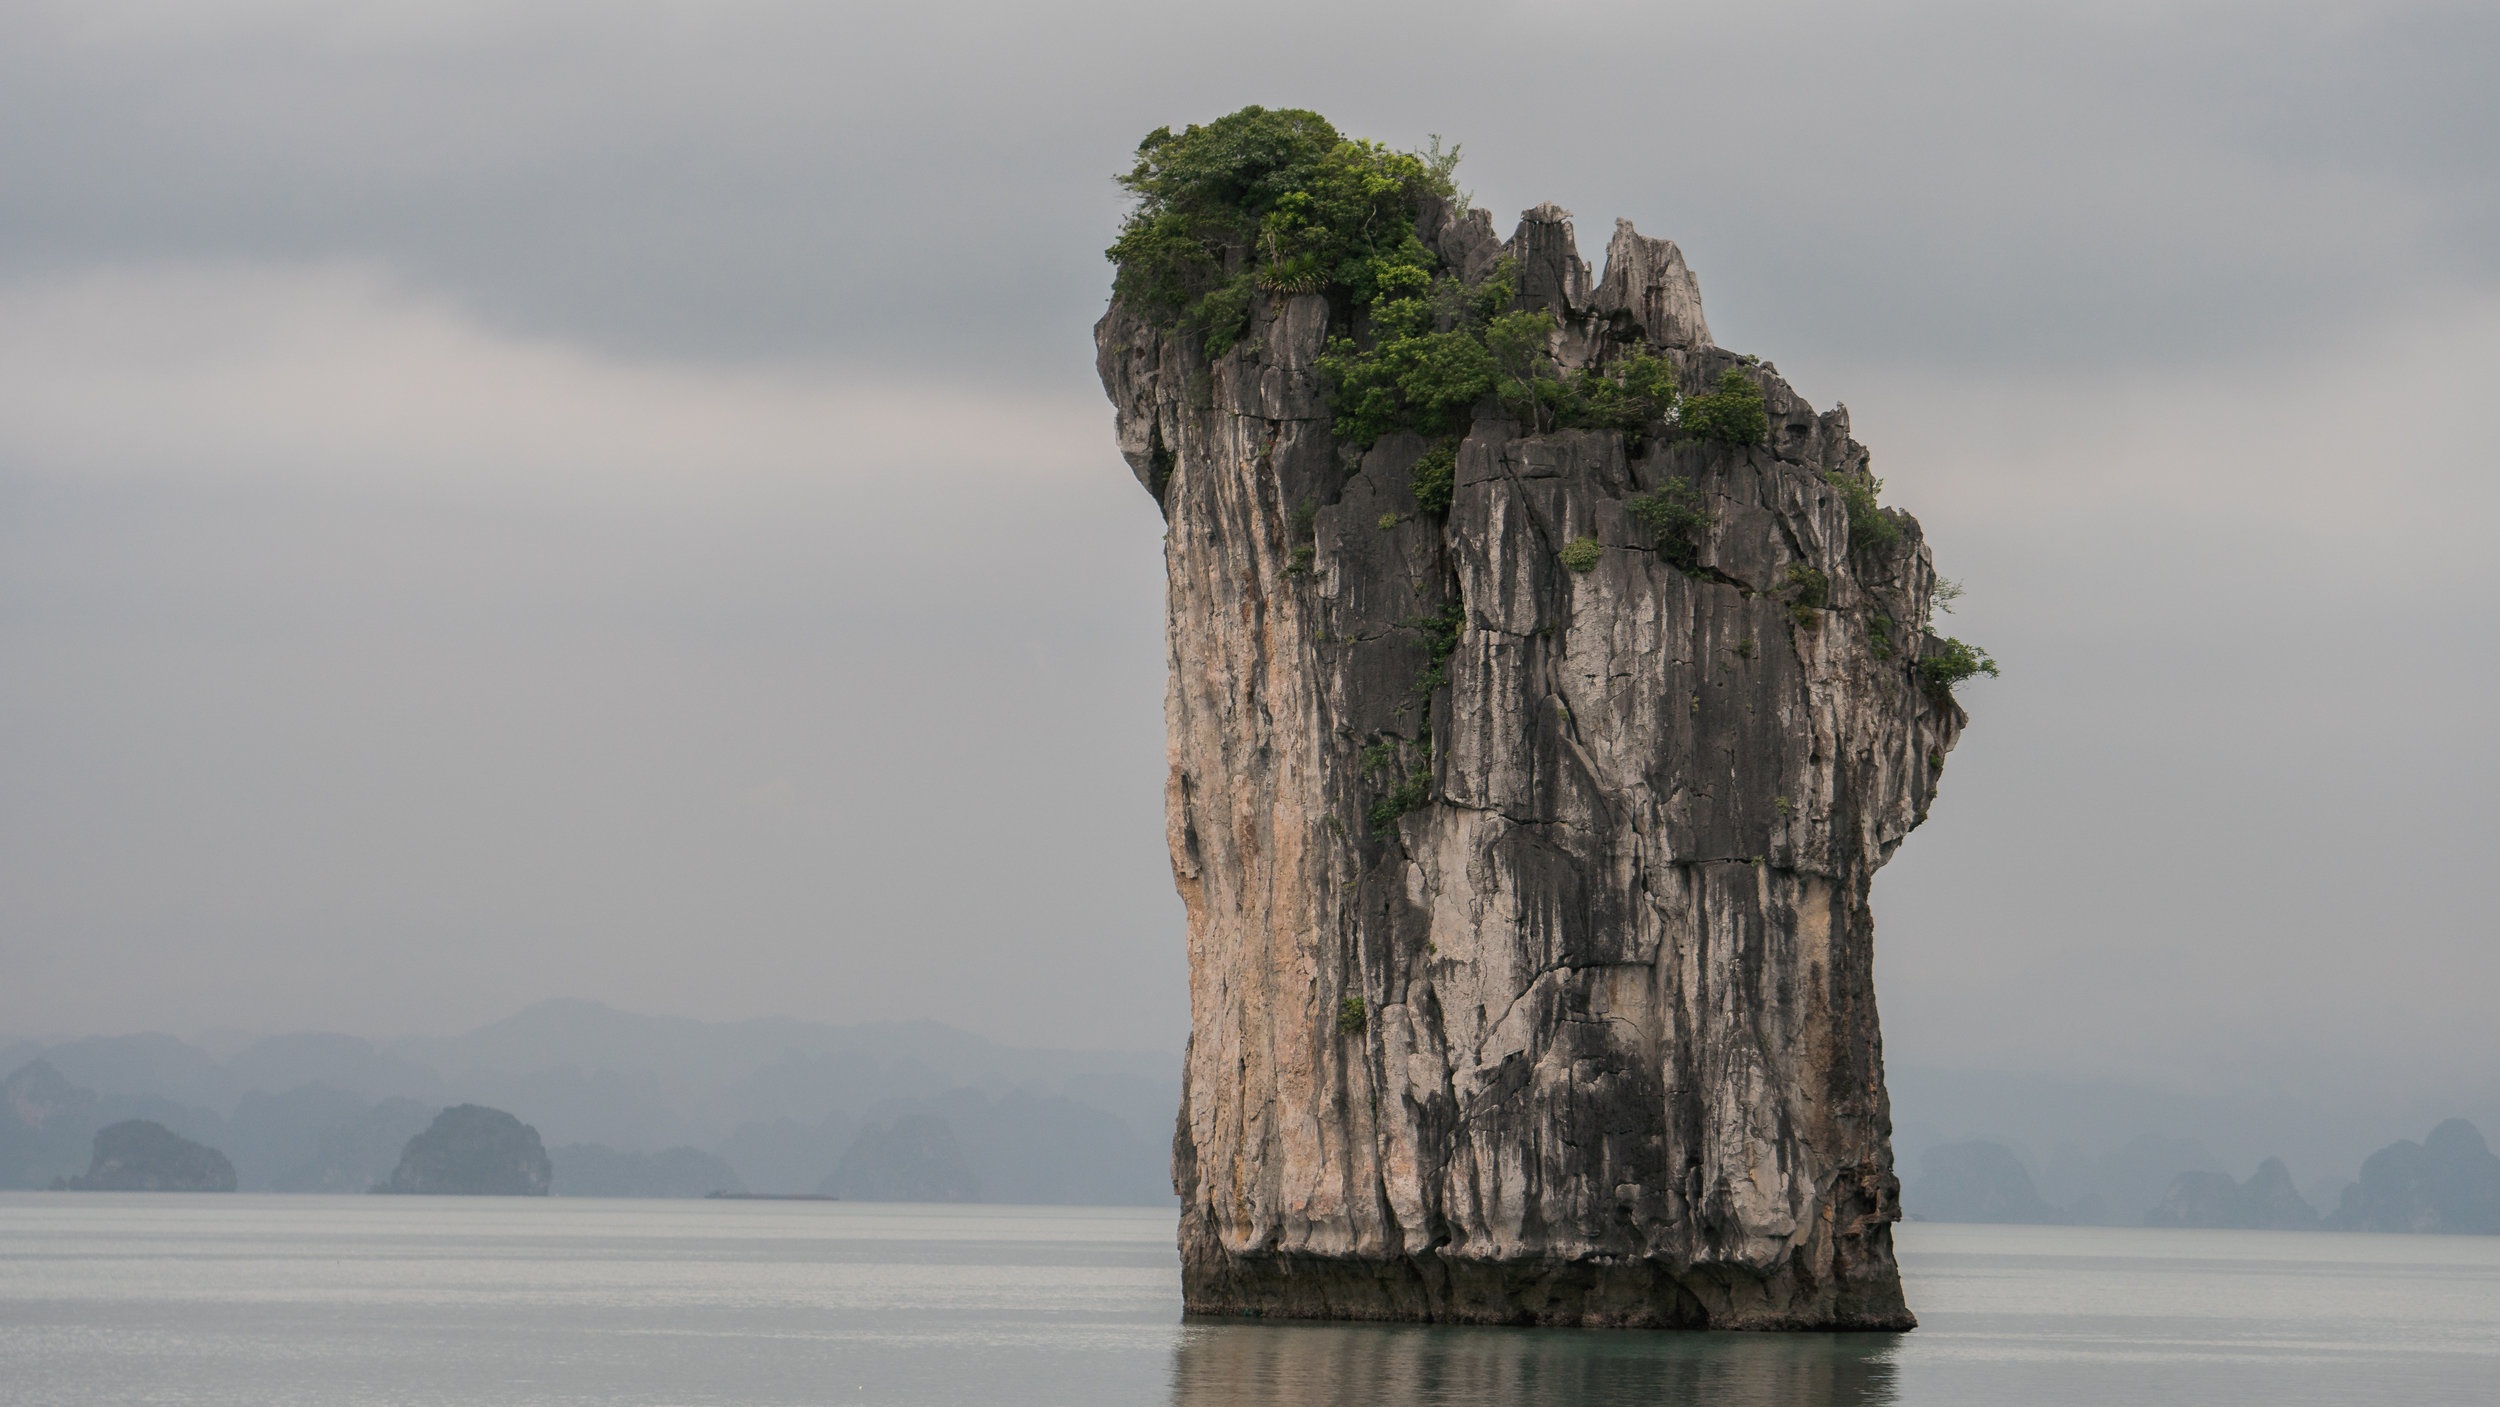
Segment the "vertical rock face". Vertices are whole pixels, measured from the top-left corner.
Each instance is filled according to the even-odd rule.
[[[1915,671],[1934,576],[1913,520],[1891,513],[1897,544],[1852,551],[1846,497],[1827,475],[1866,472],[1843,410],[1816,413],[1768,367],[1712,346],[1693,278],[1676,248],[1618,225],[1603,276],[1592,281],[1564,211],[1539,206],[1503,245],[1485,213],[1425,205],[1418,233],[1445,265],[1471,277],[1510,257],[1520,304],[1556,314],[1553,352],[1566,370],[1634,344],[1671,358],[1687,394],[1736,369],[1765,393],[1771,429],[1760,446],[1590,430],[1535,434],[1486,400],[1461,444],[1447,514],[1421,512],[1408,480],[1425,442],[1401,431],[1360,452],[1337,442],[1316,361],[1333,326],[1324,296],[1262,293],[1249,336],[1220,357],[1116,301],[1095,332],[1123,453],[1168,519],[1168,843],[1188,923],[1193,1028],[1174,1158],[1188,1309],[1300,1317],[1745,1328],[1908,1328],[1889,1236],[1898,1208],[1871,972],[1871,876],[1925,814],[1963,715]],[[1663,553],[1626,502],[1675,478],[1693,485],[1710,515],[1693,552]],[[1792,567],[1823,573],[1824,590],[1796,591]]]

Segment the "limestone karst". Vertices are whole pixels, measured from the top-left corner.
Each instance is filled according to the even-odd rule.
[[[2348,1188],[2326,1224],[2337,1229],[2382,1232],[2500,1234],[2500,1155],[2494,1155],[2477,1127],[2464,1119],[2449,1119],[2436,1126],[2420,1143],[2404,1139],[2374,1152],[2363,1164],[2358,1181]]]
[[[166,1192],[234,1192],[238,1183],[234,1166],[222,1152],[183,1137],[152,1121],[133,1119],[111,1124],[95,1133],[90,1166],[86,1173],[61,1180],[56,1186],[73,1191]]]
[[[1344,140],[1313,114],[1249,111],[1141,146],[1115,296],[1095,335],[1122,452],[1167,519],[1168,845],[1188,924],[1193,1029],[1174,1156],[1186,1301],[1192,1312],[1439,1321],[1804,1329],[1909,1327],[1890,1241],[1899,1206],[1871,972],[1871,877],[1926,814],[1965,716],[1950,693],[1986,656],[1928,630],[1937,579],[1915,520],[1886,508],[1844,410],[1811,408],[1768,364],[1716,346],[1681,251],[1618,223],[1600,275],[1581,263],[1570,215],[1550,204],[1526,212],[1509,240],[1454,198],[1444,166]]]
[[[396,1194],[546,1196],[551,1189],[552,1167],[538,1131],[507,1112],[471,1103],[443,1109],[427,1128],[409,1140],[389,1180],[374,1190]]]

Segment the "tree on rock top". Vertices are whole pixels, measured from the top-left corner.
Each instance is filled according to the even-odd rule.
[[[378,1191],[401,1194],[543,1196],[549,1193],[553,1169],[538,1132],[507,1112],[469,1103],[443,1110],[428,1128],[410,1139],[392,1176]]]
[[[1333,287],[1349,289],[1360,304],[1374,300],[1382,279],[1428,284],[1430,263],[1413,231],[1418,198],[1450,191],[1446,166],[1419,155],[1395,152],[1376,142],[1345,138],[1317,112],[1250,106],[1206,124],[1155,130],[1139,146],[1134,167],[1119,181],[1137,200],[1108,256],[1118,267],[1118,294],[1176,321],[1192,322],[1206,334],[1209,355],[1221,355],[1246,329],[1254,291],[1314,292]]]

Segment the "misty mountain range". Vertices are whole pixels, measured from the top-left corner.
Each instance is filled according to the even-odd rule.
[[[39,1187],[88,1167],[92,1134],[115,1121],[145,1118],[228,1155],[242,1190],[361,1193],[390,1175],[407,1143],[447,1104],[476,1103],[512,1112],[544,1137],[558,1195],[700,1196],[708,1192],[821,1193],[865,1199],[1160,1205],[1169,1201],[1168,1160],[1180,1060],[1170,1052],[1021,1050],[931,1021],[839,1025],[778,1018],[723,1023],[626,1013],[586,1001],[548,1001],[463,1035],[378,1041],[336,1034],[176,1037],[154,1034],[0,1043],[0,1187]],[[2229,1207],[2302,1203],[2331,1220],[2368,1158],[2460,1112],[2500,1129],[2500,1109],[2380,1100],[2349,1113],[2292,1098],[2196,1097],[2145,1085],[1907,1067],[1892,1072],[1897,1153],[1908,1213],[1930,1219],[2142,1225],[2180,1195],[2192,1215],[2231,1217]]]
[[[539,1130],[555,1162],[558,1193],[695,1196],[707,1191],[812,1192],[848,1177],[891,1196],[910,1194],[908,1148],[928,1146],[934,1120],[956,1162],[938,1173],[933,1193],[1007,1202],[1153,1204],[1168,1200],[1169,1127],[1178,1101],[1178,1059],[1157,1053],[1006,1048],[935,1022],[835,1025],[776,1019],[723,1023],[629,1014],[588,1002],[550,1001],[461,1036],[380,1041],[324,1033],[245,1040],[224,1054],[163,1034],[0,1043],[8,1107],[0,1116],[0,1186],[38,1187],[86,1168],[93,1131],[121,1119],[149,1119],[230,1156],[242,1190],[360,1192],[389,1175],[407,1141],[446,1104],[475,1103],[510,1111]]]

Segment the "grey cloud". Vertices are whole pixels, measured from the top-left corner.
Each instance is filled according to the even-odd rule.
[[[2492,18],[2476,9],[2198,6],[2067,12],[1944,5],[1683,13],[1657,6],[1293,7],[1239,14],[1155,6],[933,6],[880,15],[849,7],[759,5],[708,9],[537,6],[376,36],[296,17],[93,34],[79,7],[21,12],[7,37],[8,256],[19,268],[165,255],[382,259],[447,291],[487,318],[645,355],[914,357],[927,366],[1072,384],[1064,368],[1108,277],[1098,254],[1119,206],[1108,179],[1144,127],[1211,116],[1245,101],[1308,103],[1401,144],[1440,129],[1474,154],[1466,174],[1501,213],[1552,197],[1599,221],[1619,212],[1685,244],[1738,340],[1948,364],[2085,364],[2114,355],[2194,361],[2360,317],[2404,280],[2486,285],[2498,274],[2492,162],[2474,137],[2500,118],[2485,75],[2500,46]]]
[[[2473,997],[2499,978],[2475,897],[2497,756],[2476,711],[2494,692],[2493,470],[2474,409],[2500,322],[2493,16],[2469,6],[1699,9],[1572,4],[1182,11],[1166,6],[357,7],[12,6],[0,26],[0,802],[0,1026],[65,1031],[223,1024],[449,1030],[549,995],[696,1014],[933,1015],[1033,1043],[1174,1044],[1182,1021],[1178,917],[1161,848],[1157,519],[1112,455],[1087,344],[1120,203],[1109,178],[1144,130],[1256,102],[1305,104],[1401,146],[1437,130],[1469,149],[1462,176],[1499,213],[1558,199],[1594,247],[1616,213],[1683,244],[1725,341],[1771,357],[1816,401],[1848,400],[1890,486],[1973,593],[1950,626],[2000,655],[1936,814],[1878,886],[1888,1041],[1904,1060],[2233,1082],[2416,1081],[2428,1065],[2489,1069]]]

